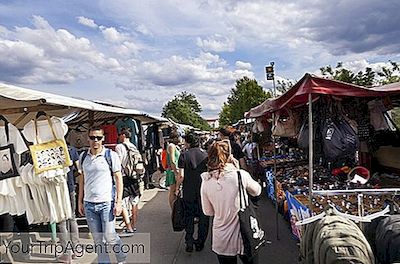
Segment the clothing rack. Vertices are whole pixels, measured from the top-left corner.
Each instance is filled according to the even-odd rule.
[[[400,195],[400,188],[386,188],[382,189],[360,189],[340,190],[312,190],[313,194],[320,195],[335,195],[354,194],[378,194],[376,195],[383,194],[389,194]]]

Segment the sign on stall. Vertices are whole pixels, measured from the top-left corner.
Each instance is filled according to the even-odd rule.
[[[301,230],[301,226],[297,226],[294,224],[298,221],[311,217],[311,211],[305,206],[296,199],[290,192],[286,191],[286,198],[287,200],[290,219],[291,229],[294,236],[298,239],[300,239],[302,234]]]

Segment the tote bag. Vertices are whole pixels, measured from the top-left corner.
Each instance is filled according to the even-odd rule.
[[[260,228],[258,219],[256,211],[252,202],[246,199],[244,192],[245,192],[242,181],[240,171],[237,171],[238,177],[239,189],[240,209],[238,215],[239,215],[240,231],[242,237],[244,248],[244,253],[248,258],[252,259],[257,253],[261,246],[264,246],[266,242],[265,237],[265,232]],[[245,205],[243,206],[242,200],[244,201]]]
[[[290,110],[287,110],[288,114],[288,116],[285,120],[281,119],[281,117],[279,114],[276,116],[274,125],[272,128],[272,134],[273,136],[282,137],[296,137],[299,131],[299,119],[298,115],[294,113]]]
[[[63,139],[57,139],[52,123],[52,122],[48,116],[46,116],[54,139],[50,141],[41,143],[39,135],[39,131],[37,125],[37,118],[34,119],[34,124],[36,135],[36,140],[38,144],[33,145],[29,146],[33,162],[34,169],[36,174],[39,174],[46,171],[51,170],[64,168],[72,165],[69,154],[67,145]]]
[[[3,120],[5,124],[5,131],[7,143],[7,145],[0,147],[0,180],[1,180],[13,177],[19,176],[19,173],[16,166],[13,153],[14,154],[15,153],[14,144],[10,143],[9,142],[9,129],[8,125],[9,123],[7,119],[1,115],[0,116],[0,120]]]

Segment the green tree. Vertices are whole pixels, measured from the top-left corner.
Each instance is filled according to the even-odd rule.
[[[370,68],[366,67],[365,71],[360,71],[356,74],[349,70],[344,68],[341,62],[338,63],[334,70],[330,65],[320,68],[321,74],[329,77],[333,79],[342,81],[344,82],[356,84],[361,86],[370,87],[375,84],[383,85],[398,82],[400,82],[400,65],[393,61],[389,60],[391,66],[387,67],[383,66],[380,71],[375,72]],[[392,110],[393,119],[398,127],[400,127],[400,108],[397,107]],[[379,75],[380,79],[377,78]]]
[[[376,74],[371,68],[367,67],[366,67],[365,71],[359,71],[358,73],[354,73],[350,70],[347,69],[343,67],[343,63],[339,62],[336,67],[336,68],[333,69],[330,65],[323,67],[320,68],[321,73],[322,75],[330,77],[330,78],[344,82],[351,83],[362,86],[369,87],[373,86],[374,84]]]
[[[207,122],[200,116],[201,111],[202,113],[202,108],[195,95],[185,91],[181,93],[176,95],[175,95],[173,99],[167,102],[164,106],[162,112],[162,117],[169,118],[175,122],[187,125],[190,125],[196,128],[203,130],[209,130],[211,129]]]
[[[236,81],[235,88],[232,88],[227,100],[222,107],[221,111],[219,115],[221,125],[227,125],[235,123],[239,120],[244,118],[244,113],[248,111],[252,108],[264,102],[268,98],[272,96],[270,94],[265,92],[262,87],[258,84],[256,80],[252,80],[247,77],[244,77]]]
[[[383,85],[398,82],[400,82],[400,65],[397,63],[389,60],[391,66],[390,68],[386,67],[382,67],[381,71],[377,73],[383,79],[379,82]]]
[[[277,80],[277,84],[278,84],[276,87],[277,91],[282,94],[286,92],[291,89],[294,85],[296,83],[294,83],[288,79],[286,80]]]

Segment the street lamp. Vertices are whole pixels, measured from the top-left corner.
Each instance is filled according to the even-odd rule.
[[[273,97],[275,97],[277,96],[276,91],[275,83],[274,72],[274,62],[270,62],[270,65],[266,66],[265,68],[266,80],[272,80],[273,82]]]

